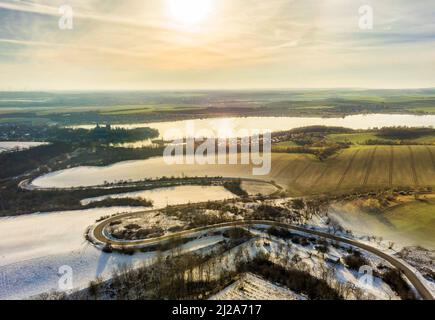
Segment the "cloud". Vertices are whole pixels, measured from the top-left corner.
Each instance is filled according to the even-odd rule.
[[[254,83],[265,87],[306,86],[331,82],[329,78],[334,78],[334,83],[359,86],[375,77],[381,82],[390,83],[392,76],[402,78],[404,86],[412,84],[409,76],[420,75],[414,82],[430,85],[435,85],[434,58],[435,22],[433,21],[434,9],[431,1],[425,0],[414,3],[404,0],[388,0],[366,1],[372,4],[375,12],[375,29],[368,31],[358,30],[358,9],[363,1],[333,0],[326,1],[304,0],[215,0],[213,12],[204,23],[196,26],[182,26],[168,17],[164,0],[128,0],[124,1],[90,0],[76,0],[72,2],[74,11],[74,30],[58,30],[59,9],[64,0],[35,1],[0,1],[0,66],[15,74],[14,79],[0,79],[0,86],[28,84],[29,70],[33,70],[35,83],[48,88],[61,85],[71,89],[82,86],[146,86],[179,84],[186,87],[217,86],[236,83],[244,87]],[[393,60],[399,65],[392,73],[389,63]],[[419,53],[419,59],[412,59],[412,51]],[[426,72],[418,73],[424,65]],[[61,82],[58,77],[69,77]]]

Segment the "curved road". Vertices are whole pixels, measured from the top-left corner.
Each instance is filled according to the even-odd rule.
[[[127,241],[117,240],[111,239],[105,235],[104,229],[110,222],[131,216],[137,215],[141,213],[127,213],[125,214],[117,215],[109,218],[101,222],[91,230],[93,238],[102,244],[110,244],[116,246],[131,247],[135,247],[151,245],[170,240],[217,228],[256,225],[264,225],[275,226],[314,235],[354,246],[374,254],[390,263],[402,272],[414,286],[422,298],[426,300],[434,300],[434,296],[417,275],[404,263],[398,259],[376,248],[361,242],[331,234],[294,225],[274,221],[264,220],[246,220],[229,222],[206,226],[180,232],[165,236],[150,239]],[[158,211],[158,210],[145,211],[149,213]]]

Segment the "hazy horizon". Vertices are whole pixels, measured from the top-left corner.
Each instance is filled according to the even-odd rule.
[[[431,87],[401,87],[393,88],[381,87],[377,88],[373,87],[327,87],[323,88],[317,87],[291,87],[275,88],[271,87],[233,88],[194,88],[196,87],[188,88],[161,88],[149,89],[145,88],[117,89],[104,88],[98,89],[88,88],[90,89],[35,89],[18,89],[14,90],[0,89],[0,93],[18,93],[22,92],[35,93],[88,93],[111,92],[145,92],[154,92],[158,93],[173,92],[251,92],[249,91],[257,92],[280,91],[284,92],[315,91],[353,91],[355,92],[362,91],[426,91],[435,90],[435,86]]]
[[[57,0],[14,1],[0,0],[0,68],[5,76],[0,79],[0,91],[77,91],[256,90],[343,89],[422,89],[435,87],[435,7],[431,0],[424,0],[416,3],[403,0],[354,0],[308,1],[285,0],[149,0],[145,2],[138,0],[116,2],[100,0],[77,0],[70,3],[73,10],[71,30],[59,28],[60,8],[66,2]],[[359,22],[362,15],[359,11],[362,5],[370,5],[373,10],[373,29],[360,29]]]

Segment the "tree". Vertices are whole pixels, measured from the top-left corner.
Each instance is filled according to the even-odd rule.
[[[293,199],[292,202],[292,208],[296,210],[301,210],[305,208],[305,204],[303,199],[299,198],[297,199]]]

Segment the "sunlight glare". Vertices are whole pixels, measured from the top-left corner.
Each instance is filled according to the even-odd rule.
[[[211,11],[213,6],[213,0],[168,0],[168,6],[169,12],[172,18],[179,23],[187,25],[192,25],[197,24],[201,22],[207,18]]]

